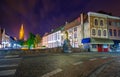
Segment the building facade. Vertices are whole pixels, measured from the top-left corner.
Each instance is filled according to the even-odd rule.
[[[56,29],[49,33],[46,37],[47,37],[47,41],[46,45],[48,48],[52,48],[60,46],[62,46],[65,39],[66,39],[65,33],[67,30],[68,34],[68,38],[70,41],[71,46],[74,48],[81,48],[88,49],[88,51],[103,52],[114,51],[112,50],[118,47],[120,47],[120,17],[117,17],[106,14],[93,12],[89,12],[86,14],[80,14],[80,16],[76,18],[76,19],[69,23],[66,23],[65,25],[58,29]],[[46,39],[45,37],[44,40]]]

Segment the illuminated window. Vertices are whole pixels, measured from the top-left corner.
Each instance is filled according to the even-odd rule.
[[[109,29],[109,33],[111,37],[112,35],[112,29]]]
[[[92,35],[96,35],[96,33],[95,29],[92,29]]]
[[[92,44],[92,48],[96,48],[98,47],[94,44]]]
[[[99,20],[95,19],[95,25],[98,25],[98,21]]]
[[[100,20],[100,26],[103,26],[103,20]]]
[[[105,29],[103,32],[104,37],[105,35],[106,37],[106,33],[107,33]]]
[[[120,30],[118,30],[118,35],[120,38]]]
[[[101,36],[101,30],[98,30],[98,36]]]
[[[115,29],[114,32],[114,36],[117,36],[117,33]]]

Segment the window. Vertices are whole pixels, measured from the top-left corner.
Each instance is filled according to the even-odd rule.
[[[120,23],[118,22],[117,21],[117,26],[120,27]]]
[[[101,30],[98,30],[98,36],[101,36]]]
[[[77,27],[76,28],[75,26],[74,31],[77,31]]]
[[[92,48],[96,48],[98,47],[94,44],[92,44]]]
[[[106,37],[106,33],[107,33],[105,29],[103,32],[104,37],[105,35]]]
[[[109,33],[111,37],[112,35],[112,29],[109,29]]]
[[[77,38],[77,33],[74,33],[74,38]]]
[[[95,19],[95,25],[98,25],[98,21],[99,20]]]
[[[100,26],[103,26],[103,20],[100,20]]]
[[[111,21],[110,22],[109,20],[108,25],[111,26]]]
[[[120,38],[120,30],[118,30],[118,35]]]
[[[114,36],[117,36],[117,33],[115,29],[114,32]]]
[[[95,29],[92,29],[92,35],[96,35],[96,33]]]
[[[116,26],[116,23],[114,22],[111,23],[113,24],[111,25]]]

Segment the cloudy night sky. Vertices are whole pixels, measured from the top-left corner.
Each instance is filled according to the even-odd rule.
[[[38,33],[41,35],[42,35],[46,32],[48,32],[52,29],[54,29],[54,28],[65,24],[65,21],[67,21],[69,22],[73,20],[80,15],[80,13],[84,12],[85,13],[89,11],[94,11],[94,12],[102,10],[106,12],[110,12],[114,15],[116,16],[120,16],[120,0],[0,0],[0,25],[1,27],[6,29],[7,34],[14,37],[18,37],[19,33],[20,25],[23,24],[24,24],[25,32],[26,36],[28,36],[28,33],[31,32],[35,34]]]

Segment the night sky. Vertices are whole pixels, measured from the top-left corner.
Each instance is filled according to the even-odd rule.
[[[41,35],[42,35],[46,32],[49,32],[50,30],[62,25],[64,25],[66,21],[70,22],[80,15],[80,13],[84,12],[85,13],[89,11],[98,11],[102,10],[106,12],[110,12],[114,15],[116,16],[120,16],[120,0],[0,0],[0,25],[1,27],[6,29],[7,34],[14,37],[18,37],[19,33],[19,29],[21,24],[24,24],[26,37],[27,37],[29,32],[31,32],[35,34],[38,33]]]

